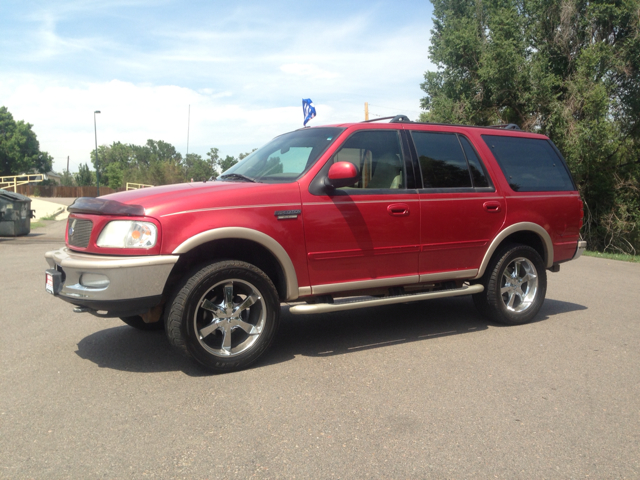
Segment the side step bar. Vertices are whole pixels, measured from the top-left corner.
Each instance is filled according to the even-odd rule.
[[[437,291],[431,292],[390,296],[382,298],[374,298],[368,297],[338,301],[332,304],[328,303],[318,304],[303,304],[291,306],[289,312],[293,314],[311,314],[324,313],[357,309],[361,308],[411,302],[439,298],[459,296],[483,292],[484,288],[481,284],[476,284],[454,289]]]

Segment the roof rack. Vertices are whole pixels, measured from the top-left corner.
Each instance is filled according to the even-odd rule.
[[[383,117],[367,120],[362,121],[361,123],[371,123],[384,120],[388,120],[394,118],[396,118],[391,116],[389,117]]]
[[[415,123],[417,122],[413,122],[405,115],[394,115],[396,116],[382,117],[364,121],[360,123],[369,123],[386,120],[390,120],[389,123]]]
[[[518,125],[513,123],[496,125],[490,126],[476,126],[472,125],[452,124],[439,123],[423,122],[418,122],[410,120],[406,115],[400,115],[402,114],[393,116],[383,117],[367,120],[360,123],[371,123],[385,120],[389,120],[389,123],[403,123],[426,124],[434,125],[455,126],[465,127],[486,128],[495,128],[507,130],[522,130]]]
[[[501,128],[507,130],[521,130],[519,126],[518,125],[513,123],[508,123],[510,124],[503,124],[490,126],[489,128]]]

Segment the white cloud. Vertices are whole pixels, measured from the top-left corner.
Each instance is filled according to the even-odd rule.
[[[67,154],[70,158],[71,171],[76,171],[80,163],[90,162],[90,154],[95,146],[93,116],[95,109],[102,112],[96,116],[98,141],[100,145],[116,142],[142,144],[148,139],[164,140],[176,146],[184,155],[186,151],[189,104],[191,106],[189,140],[189,151],[203,155],[212,147],[218,147],[223,154],[235,155],[259,146],[278,134],[302,127],[302,110],[297,105],[267,108],[258,106],[254,108],[228,102],[228,92],[215,92],[211,90],[199,92],[183,87],[168,85],[164,86],[140,85],[114,80],[109,82],[88,84],[74,88],[50,85],[32,79],[14,87],[0,83],[0,95],[16,120],[25,120],[33,124],[42,150],[48,151],[54,158],[54,169],[61,170],[66,167]],[[333,109],[324,105],[318,105],[326,117]]]
[[[371,114],[383,116],[404,113],[415,119],[419,114],[420,84],[423,72],[430,68],[427,57],[429,23],[398,21],[392,25],[384,12],[398,13],[397,5],[383,2],[354,6],[350,14],[317,16],[285,11],[285,6],[259,3],[239,5],[207,3],[185,9],[170,5],[162,15],[155,15],[168,5],[146,6],[148,2],[121,0],[72,0],[50,7],[47,1],[30,13],[30,23],[21,24],[14,18],[4,21],[13,33],[0,38],[3,67],[0,71],[0,105],[6,105],[15,118],[32,123],[43,148],[54,156],[57,171],[65,167],[68,154],[72,170],[87,161],[94,146],[93,111],[102,111],[97,117],[98,143],[107,145],[115,141],[142,144],[149,138],[170,142],[182,153],[186,153],[188,108],[191,104],[189,152],[204,154],[210,147],[220,147],[221,153],[234,155],[261,145],[274,136],[302,126],[301,98],[312,98],[319,114],[311,125],[363,120],[363,103],[369,101]],[[299,26],[303,14],[305,29]]]
[[[326,71],[313,64],[292,63],[290,64],[285,64],[280,66],[280,70],[288,74],[315,79],[323,79],[336,78],[340,76],[338,73]]]

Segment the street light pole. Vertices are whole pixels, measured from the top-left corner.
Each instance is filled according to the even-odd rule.
[[[96,166],[97,188],[97,194],[98,198],[100,196],[99,183],[99,173],[98,152],[97,135],[96,114],[100,114],[102,112],[98,111],[94,111],[94,122],[95,144]]]

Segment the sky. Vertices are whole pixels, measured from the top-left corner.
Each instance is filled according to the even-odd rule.
[[[172,143],[180,153],[206,154],[213,146],[224,156],[242,153],[262,145],[277,135],[303,126],[302,98],[312,98],[318,114],[309,126],[364,120],[364,103],[368,101],[370,117],[404,114],[415,120],[419,115],[424,71],[436,69],[427,59],[433,8],[427,0],[278,1],[70,0],[1,0],[0,15],[0,106],[6,106],[15,118],[32,124],[42,149],[54,157],[53,171],[62,172],[69,162],[71,172],[77,171],[79,163],[89,163],[95,145],[94,112],[99,146],[115,142],[145,144],[148,138]]]

